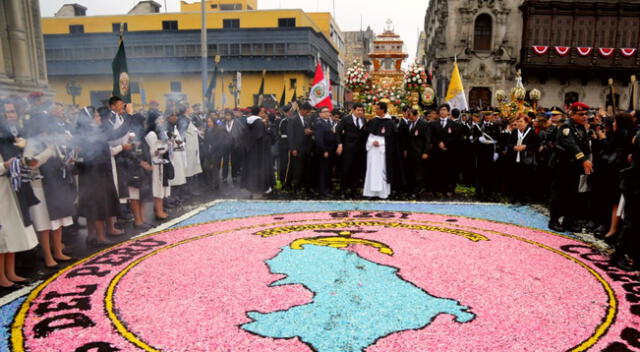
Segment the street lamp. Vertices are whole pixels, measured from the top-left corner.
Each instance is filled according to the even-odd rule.
[[[214,71],[212,80],[211,85],[212,92],[210,92],[211,106],[214,110],[215,108],[215,101],[216,89],[217,81],[216,83],[217,78],[218,66],[221,60],[221,56],[217,54],[214,58]]]
[[[229,83],[228,87],[230,94],[234,96],[234,106],[237,110],[238,104],[238,93],[239,93],[237,85],[237,78],[235,78]]]
[[[76,84],[77,82],[73,80],[69,81],[66,85],[66,90],[69,95],[72,96],[72,103],[75,107],[76,103],[76,99],[75,101],[76,96],[80,96],[82,91],[82,87]]]

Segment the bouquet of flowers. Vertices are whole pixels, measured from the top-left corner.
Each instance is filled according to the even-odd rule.
[[[354,60],[352,64],[348,69],[346,73],[345,85],[349,90],[354,91],[361,91],[367,88],[369,79],[369,75],[366,69],[363,64],[356,60]]]
[[[379,86],[375,86],[370,89],[364,92],[364,99],[367,103],[374,104],[383,99],[387,99],[391,103],[395,105],[399,105],[405,100],[404,91],[400,88],[396,88],[386,89]]]
[[[415,62],[410,65],[408,69],[405,73],[403,85],[405,90],[409,92],[419,92],[426,86],[427,80],[427,75],[425,71],[424,67],[417,62]]]

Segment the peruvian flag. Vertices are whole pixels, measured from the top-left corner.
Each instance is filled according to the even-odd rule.
[[[535,45],[532,47],[534,52],[538,55],[543,55],[547,53],[549,49],[549,46],[545,46]]]
[[[555,50],[558,55],[561,56],[565,56],[569,53],[570,49],[570,47],[564,46],[555,46]]]
[[[318,62],[316,69],[313,85],[310,92],[310,97],[309,97],[311,105],[317,108],[323,107],[327,107],[331,110],[333,109],[333,105],[331,100],[330,89],[328,85],[328,81],[324,79],[324,73],[320,62]]]
[[[593,50],[593,48],[591,47],[576,47],[577,52],[582,56],[587,56],[591,54]]]
[[[637,51],[637,49],[635,48],[621,48],[620,50],[623,56],[628,57],[634,56]]]
[[[600,55],[604,57],[608,57],[612,56],[615,50],[614,48],[599,48],[598,50]]]

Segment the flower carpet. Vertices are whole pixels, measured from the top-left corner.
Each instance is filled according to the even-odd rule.
[[[640,346],[640,279],[609,264],[607,256],[568,235],[548,232],[545,217],[530,208],[491,204],[455,203],[222,201],[168,229],[119,244],[62,270],[26,295],[0,307],[0,351],[65,351],[88,352],[127,351],[311,351],[332,352],[355,351],[632,351]]]

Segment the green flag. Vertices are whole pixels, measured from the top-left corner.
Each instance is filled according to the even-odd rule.
[[[283,85],[283,90],[279,103],[280,108],[286,104],[286,85]]]
[[[215,91],[217,84],[217,64],[214,68],[213,74],[211,80],[207,89],[206,94],[207,104],[208,104],[210,108],[215,109],[215,106],[212,105],[212,96],[214,91]]]
[[[112,62],[113,80],[113,95],[122,98],[125,103],[131,103],[130,78],[128,72],[126,56],[123,37],[121,36],[118,50]]]

